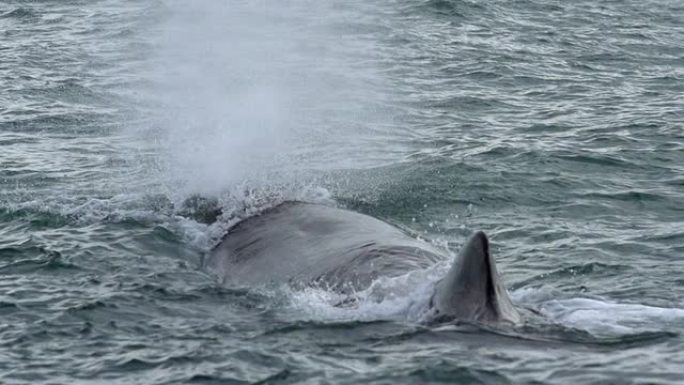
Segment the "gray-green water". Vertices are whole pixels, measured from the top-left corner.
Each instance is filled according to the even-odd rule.
[[[681,1],[321,1],[4,1],[0,3],[0,383],[14,384],[452,383],[511,384],[679,384],[684,378],[684,10]],[[494,331],[472,325],[425,326],[418,321],[423,293],[446,263],[393,280],[380,280],[355,308],[335,308],[338,298],[322,290],[294,291],[285,287],[223,288],[199,266],[201,257],[238,218],[290,198],[343,206],[384,219],[454,251],[476,228],[489,232],[508,289],[519,308],[528,308],[523,326]],[[194,196],[218,200],[216,206],[191,205]],[[216,223],[210,222],[217,205],[224,212]]]

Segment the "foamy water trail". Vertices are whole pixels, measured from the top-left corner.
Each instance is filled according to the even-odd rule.
[[[414,323],[422,323],[428,320],[428,305],[435,285],[448,269],[446,261],[427,269],[414,271],[402,276],[393,278],[380,278],[368,289],[355,293],[351,296],[335,293],[322,288],[309,288],[302,290],[282,289],[287,299],[288,317],[307,321],[322,322],[351,322],[392,321]],[[613,338],[651,332],[666,332],[676,325],[684,321],[684,309],[657,307],[632,303],[619,303],[608,299],[586,298],[564,298],[547,288],[526,288],[510,293],[518,308],[535,309],[543,319],[534,321],[586,332],[598,338]],[[530,322],[531,313],[522,310],[524,322]]]
[[[684,309],[678,308],[668,308],[651,306],[635,303],[621,303],[608,299],[600,298],[564,297],[559,293],[543,286],[542,288],[526,288],[518,290],[512,293],[512,297],[519,305],[523,305],[536,310],[549,321],[566,327],[584,331],[599,337],[614,337],[645,332],[660,332],[669,330],[673,326],[684,321]]]
[[[611,301],[582,298],[572,298],[563,300],[553,300],[543,303],[541,307],[542,314],[561,324],[584,330],[596,335],[617,335],[643,332],[662,331],[670,326],[684,322],[684,309],[656,307],[638,304],[615,303]]]

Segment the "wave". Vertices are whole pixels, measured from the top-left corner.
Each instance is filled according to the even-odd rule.
[[[29,9],[20,7],[10,11],[0,14],[0,19],[30,19],[36,17],[36,13]]]

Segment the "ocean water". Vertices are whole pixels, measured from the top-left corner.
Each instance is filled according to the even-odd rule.
[[[359,384],[436,383],[483,384],[681,384],[684,379],[684,3],[676,0],[623,1],[551,0],[226,1],[3,0],[0,4],[0,384],[258,384],[303,383]],[[449,261],[394,279],[380,279],[351,307],[335,307],[341,298],[325,290],[278,287],[221,287],[200,261],[230,225],[265,208],[293,199],[344,207],[381,218],[454,254],[470,233],[480,229],[488,233],[507,289],[525,317],[521,326],[502,328],[471,324],[425,325],[420,318],[429,291]]]

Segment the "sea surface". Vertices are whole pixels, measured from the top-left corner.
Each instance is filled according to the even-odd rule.
[[[677,0],[525,0],[247,1],[1,0],[0,5],[0,384],[684,384],[684,2]],[[483,230],[491,236],[493,254],[510,295],[525,317],[522,325],[501,327],[463,323],[430,325],[423,322],[426,295],[450,261],[394,279],[380,279],[360,294],[355,306],[339,307],[340,296],[320,288],[298,289],[266,283],[258,287],[220,286],[212,272],[202,269],[202,258],[234,223],[287,200],[301,200],[351,209],[385,220],[453,255],[473,231]]]

